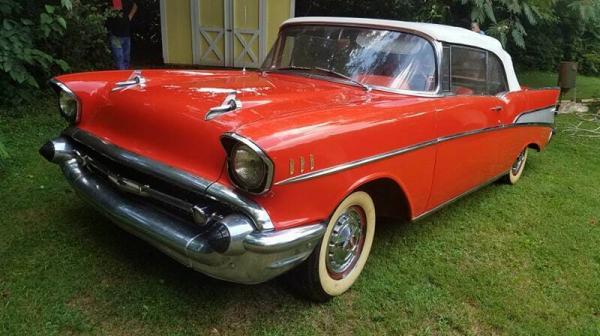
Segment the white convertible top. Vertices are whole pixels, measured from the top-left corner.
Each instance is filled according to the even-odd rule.
[[[299,17],[286,20],[282,25],[293,24],[314,24],[323,23],[347,25],[355,25],[376,26],[384,28],[396,28],[403,30],[415,31],[428,36],[435,40],[445,42],[470,46],[485,49],[497,55],[503,63],[510,91],[517,91],[522,90],[520,86],[515,73],[511,57],[503,48],[500,42],[496,39],[492,37],[476,33],[464,28],[437,24],[389,20],[339,17]]]

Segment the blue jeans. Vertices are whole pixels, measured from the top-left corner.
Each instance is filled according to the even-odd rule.
[[[112,35],[110,37],[110,45],[114,60],[117,68],[121,70],[128,69],[130,65],[130,55],[131,37],[120,37]]]

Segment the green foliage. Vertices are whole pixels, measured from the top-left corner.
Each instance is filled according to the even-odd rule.
[[[17,2],[12,0],[0,0],[0,87],[0,106],[18,106],[38,95],[41,91],[37,89],[44,85],[47,79],[55,74],[70,71],[81,71],[107,68],[112,63],[106,41],[107,33],[104,20],[113,12],[107,8],[108,2],[99,0],[91,1],[53,0],[41,2],[33,0],[25,0]]]
[[[57,68],[65,72],[69,69],[68,64],[63,60],[52,55],[46,51],[41,42],[45,41],[52,35],[63,35],[67,27],[63,12],[72,6],[70,0],[61,0],[62,6],[44,5],[38,16],[28,15],[29,11],[20,3],[10,0],[0,0],[0,12],[2,16],[0,28],[0,85],[4,89],[0,91],[0,105],[4,102],[17,102],[24,97],[23,92],[16,89],[20,87],[38,88],[39,84],[36,75],[47,74]]]
[[[528,3],[526,0],[461,0],[462,5],[471,7],[470,15],[471,21],[477,22],[481,24],[490,23],[487,33],[499,39],[504,46],[511,43],[520,48],[525,48],[525,37],[527,34],[523,22],[532,25],[536,24],[541,15],[539,9],[533,4]]]
[[[62,16],[56,12],[56,7],[49,5],[44,5],[44,10],[39,17],[39,23],[35,23],[31,20],[27,18],[23,18],[23,8],[19,3],[8,0],[0,0],[0,11],[3,17],[0,29],[0,56],[1,58],[0,69],[11,77],[11,79],[20,84],[24,83],[33,86],[37,87],[38,85],[34,77],[29,70],[27,66],[37,66],[48,70],[53,63],[64,65],[63,63],[41,50],[35,47],[35,34],[42,33],[46,38],[52,33],[62,35],[66,28],[66,22]]]
[[[314,16],[326,15],[372,18],[397,19],[410,19],[416,15],[420,6],[421,8],[421,3],[413,0],[380,0],[376,1],[366,0],[311,0],[309,1],[298,1],[297,12],[297,16],[305,16],[309,15]]]
[[[311,0],[298,3],[297,14],[301,16],[312,15],[373,17],[447,24],[456,26],[469,27],[472,21],[478,22],[486,33],[498,39],[512,55],[517,67],[522,68],[555,71],[559,62],[565,60],[577,61],[580,65],[580,73],[595,75],[600,75],[600,1],[594,0],[411,0],[351,1],[347,0]]]
[[[595,53],[587,53],[582,55],[581,69],[583,73],[600,74],[600,48],[597,48]]]
[[[64,16],[69,25],[68,28],[62,36],[55,36],[47,41],[47,48],[54,55],[58,55],[70,65],[72,71],[88,71],[92,70],[105,69],[111,66],[110,50],[108,49],[107,38],[107,32],[105,26],[105,20],[113,12],[105,6],[109,1],[90,1],[86,2],[77,2],[72,6],[72,10]]]
[[[313,0],[299,6],[299,15],[319,15],[352,16],[386,18],[403,20],[431,22],[468,27],[472,21],[480,23],[485,29],[487,33],[497,38],[505,45],[513,45],[521,48],[525,47],[526,25],[535,25],[544,15],[543,11],[538,7],[540,0],[488,0],[391,0],[369,1],[329,0]]]
[[[4,165],[4,161],[9,158],[9,156],[8,152],[0,139],[0,170],[2,169]]]
[[[579,73],[593,75],[600,75],[600,2],[592,1],[546,0],[550,1],[542,9],[542,19],[539,24],[527,26],[528,35],[525,39],[527,48],[523,50],[510,50],[520,68],[556,71],[559,61],[577,61],[579,65]]]

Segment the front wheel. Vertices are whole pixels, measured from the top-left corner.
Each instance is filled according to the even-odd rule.
[[[373,240],[375,228],[375,209],[373,201],[367,193],[361,191],[353,193],[343,200],[331,217],[321,243],[313,252],[310,257],[291,274],[293,284],[303,295],[317,302],[324,302],[347,291],[356,280],[362,271],[369,255]]]
[[[506,176],[506,180],[509,184],[513,185],[517,183],[521,176],[525,167],[527,159],[527,148],[525,148],[519,155],[513,164],[510,170]]]

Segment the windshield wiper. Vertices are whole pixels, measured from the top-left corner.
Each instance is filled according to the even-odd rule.
[[[360,82],[348,76],[330,69],[318,67],[313,67],[310,69],[323,72],[334,75],[340,78],[344,79],[353,83],[363,88],[368,92],[371,91],[371,87],[368,85]]]
[[[289,70],[296,70],[311,71],[315,71],[324,72],[331,75],[335,75],[336,77],[341,78],[363,88],[368,92],[371,91],[371,87],[368,85],[360,82],[348,76],[338,72],[329,69],[318,67],[310,67],[290,66],[286,66],[288,67],[283,67],[271,69],[266,71]]]

